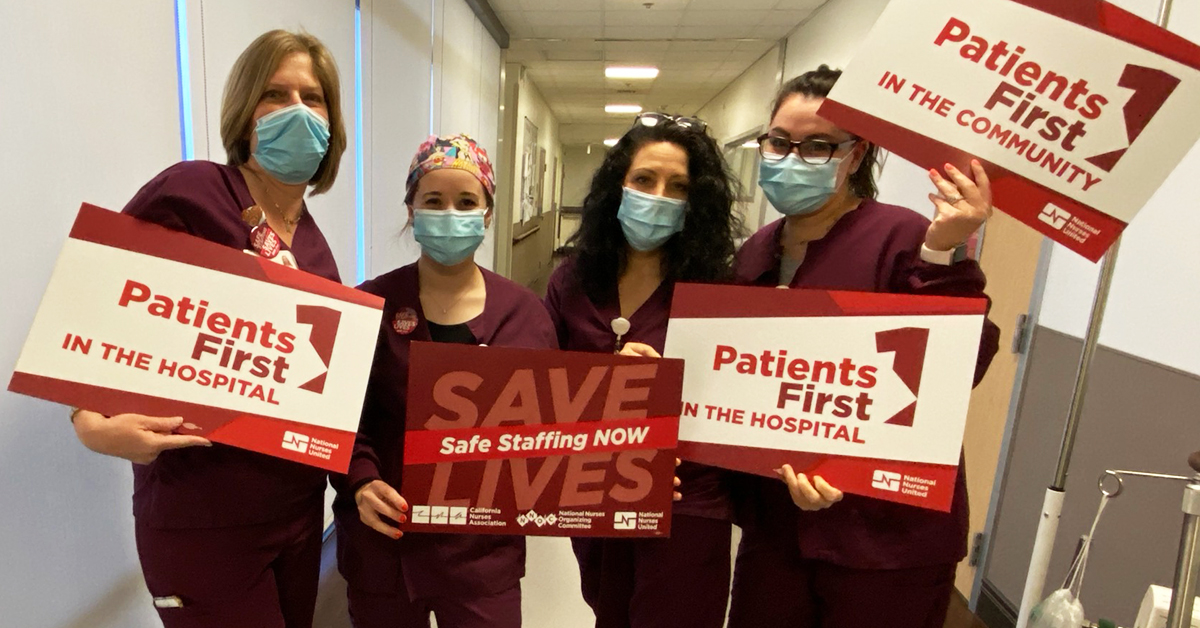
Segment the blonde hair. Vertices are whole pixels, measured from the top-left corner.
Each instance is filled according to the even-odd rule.
[[[223,96],[220,127],[222,142],[227,154],[227,163],[232,166],[240,166],[249,160],[249,136],[253,128],[253,115],[271,78],[285,57],[295,53],[306,53],[311,59],[314,76],[321,85],[329,118],[329,148],[319,167],[308,183],[314,186],[312,194],[325,193],[334,183],[347,142],[340,101],[341,92],[336,64],[330,52],[320,40],[307,33],[294,33],[284,30],[272,30],[256,38],[237,59],[228,77]]]

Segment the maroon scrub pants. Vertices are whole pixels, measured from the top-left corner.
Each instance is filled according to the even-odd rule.
[[[579,562],[584,599],[596,613],[596,628],[721,628],[724,623],[729,590],[731,525],[728,521],[688,515],[673,515],[670,539],[573,539],[573,548]]]
[[[861,570],[801,558],[795,534],[772,534],[757,539],[752,532],[743,536],[736,561],[728,628],[943,628],[954,586],[956,564],[927,567],[889,570]]]
[[[349,611],[354,628],[429,628],[431,613],[436,617],[438,628],[521,628],[521,590],[519,584],[509,589],[484,597],[462,599],[451,597],[424,598],[411,600],[405,591],[397,595],[380,595],[350,588],[348,592]]]
[[[177,598],[182,607],[156,608],[165,628],[311,628],[318,588],[322,537],[322,510],[317,508],[292,519],[249,526],[203,529],[154,529],[139,523],[135,526],[137,547],[148,590],[156,598]]]

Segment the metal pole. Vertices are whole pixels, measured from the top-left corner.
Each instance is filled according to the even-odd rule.
[[[1197,582],[1200,577],[1200,475],[1196,475],[1185,489],[1183,503],[1184,520],[1172,597],[1168,613],[1166,628],[1190,628]]]
[[[1119,238],[1106,254],[1098,281],[1077,373],[1073,395],[1063,436],[1054,483],[1047,489],[1017,619],[1017,628],[1027,628],[1031,610],[1041,600],[1065,494],[1064,490],[1079,426],[1091,363],[1096,349],[1120,244]],[[1156,24],[1165,29],[1169,22],[1173,0],[1161,0]],[[1186,605],[1191,606],[1190,597]]]

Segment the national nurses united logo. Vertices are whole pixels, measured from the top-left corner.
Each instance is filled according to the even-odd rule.
[[[394,316],[392,323],[392,327],[395,332],[402,335],[407,335],[412,333],[416,328],[418,324],[418,317],[416,312],[411,306],[399,309]]]

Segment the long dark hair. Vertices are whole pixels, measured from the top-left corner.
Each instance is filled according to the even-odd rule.
[[[811,98],[826,98],[842,72],[823,64],[816,69],[797,76],[785,83],[778,93],[773,103],[771,115],[772,121],[786,100],[795,95],[801,95]],[[867,149],[857,170],[849,175],[848,180],[852,194],[860,198],[875,198],[879,195],[874,176],[877,168],[877,147],[872,143],[867,143]]]
[[[574,260],[574,275],[588,294],[609,299],[616,293],[618,281],[627,264],[627,243],[617,216],[622,197],[624,182],[635,155],[645,145],[658,142],[669,142],[682,148],[688,156],[688,207],[683,231],[674,236],[662,246],[664,280],[707,282],[721,281],[728,277],[736,247],[735,240],[741,233],[741,218],[733,208],[737,183],[730,173],[715,141],[704,132],[675,125],[661,123],[654,126],[637,125],[625,134],[609,152],[593,177],[589,191],[584,201],[580,227],[559,253]]]

